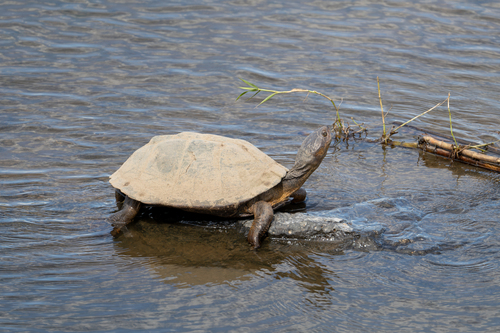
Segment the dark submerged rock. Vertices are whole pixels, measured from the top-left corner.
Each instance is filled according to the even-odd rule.
[[[290,213],[280,212],[275,214],[275,217],[268,231],[268,235],[272,237],[281,238],[308,239],[334,240],[337,241],[346,238],[351,238],[356,235],[371,233],[381,233],[383,229],[382,225],[378,224],[368,223],[361,224],[331,215],[333,216],[317,216],[312,213]],[[252,224],[252,220],[240,220],[239,224],[241,232],[247,232]]]

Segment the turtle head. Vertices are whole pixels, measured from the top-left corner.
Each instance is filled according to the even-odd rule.
[[[322,126],[309,135],[303,142],[297,154],[294,166],[287,174],[286,178],[290,179],[293,178],[305,178],[304,181],[308,178],[310,174],[316,170],[321,163],[326,154],[332,140],[332,126]]]

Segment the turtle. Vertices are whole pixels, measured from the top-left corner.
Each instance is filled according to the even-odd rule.
[[[147,205],[171,207],[191,212],[206,214],[229,218],[236,218],[254,216],[254,221],[246,238],[254,250],[259,248],[263,237],[271,225],[275,210],[291,202],[303,202],[306,198],[306,191],[301,187],[308,178],[318,167],[326,155],[332,139],[332,126],[322,126],[307,136],[297,153],[293,167],[289,170],[277,162],[247,141],[217,135],[186,132],[173,135],[162,135],[153,137],[148,143],[134,152],[119,169],[110,176],[109,182],[116,190],[117,201],[123,199],[122,208],[107,219],[115,228],[110,232],[115,236],[121,234],[122,228],[133,220],[143,204]]]

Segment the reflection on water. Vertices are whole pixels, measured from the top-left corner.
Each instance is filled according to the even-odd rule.
[[[413,150],[385,147],[358,140],[332,147],[321,166],[304,185],[310,194],[305,205],[292,208],[294,214],[339,215],[357,228],[353,236],[340,242],[267,238],[258,253],[252,252],[233,221],[175,218],[167,213],[147,209],[130,229],[130,236],[113,240],[106,218],[115,210],[114,197],[108,178],[134,150],[144,145],[152,136],[189,130],[246,139],[289,168],[305,134],[323,124],[331,124],[336,115],[327,101],[315,96],[296,95],[278,96],[256,108],[265,95],[237,101],[239,76],[263,87],[284,90],[307,87],[341,99],[340,116],[369,126],[369,139],[380,136],[380,111],[375,77],[379,76],[388,121],[406,121],[450,96],[454,135],[477,143],[500,140],[498,119],[500,8],[495,1],[348,2],[218,1],[57,1],[28,3],[14,0],[0,3],[0,327],[4,330],[96,331],[100,330],[197,331],[497,331],[500,324],[499,256],[500,248],[498,217],[500,190],[498,175]],[[445,134],[449,129],[448,109],[443,107],[419,119],[415,125]],[[401,130],[397,139],[415,141],[416,131]]]
[[[241,221],[225,221],[211,216],[186,213],[177,210],[156,208],[146,210],[140,218],[130,226],[128,232],[115,242],[120,256],[126,257],[148,258],[147,266],[151,271],[152,276],[180,287],[203,284],[231,283],[249,279],[256,271],[263,270],[274,273],[274,267],[284,261],[292,260],[294,264],[297,256],[301,258],[301,266],[294,266],[300,276],[308,276],[313,269],[318,277],[324,274],[310,254],[315,253],[344,254],[346,250],[352,249],[364,251],[388,251],[412,255],[440,254],[460,248],[472,241],[480,244],[484,238],[484,233],[469,229],[469,235],[465,238],[462,230],[454,237],[435,236],[436,226],[427,224],[428,214],[412,205],[406,198],[388,199],[383,198],[326,211],[307,213],[296,213],[286,217],[300,223],[310,217],[321,218],[341,217],[349,231],[323,235],[311,233],[310,238],[305,234],[278,236],[268,235],[264,251],[250,251],[243,233],[247,230],[241,227]],[[278,211],[274,223],[279,223],[284,215]],[[454,209],[449,213],[462,215],[463,211]]]
[[[153,275],[158,276],[170,282],[182,284],[197,284],[231,282],[262,269],[273,271],[273,266],[295,253],[302,255],[318,247],[311,244],[304,248],[303,244],[308,244],[308,241],[284,240],[283,244],[267,244],[267,251],[251,251],[247,242],[237,221],[223,221],[213,217],[186,213],[169,210],[164,210],[157,208],[152,213],[154,218],[143,216],[129,227],[129,232],[117,240],[115,244],[119,249],[120,256],[143,257],[153,259],[148,262],[154,271]],[[343,250],[340,245],[329,242],[321,245],[323,251],[330,247],[330,252]],[[166,222],[164,214],[172,213],[166,218],[172,222]]]
[[[157,224],[151,221],[141,219],[132,227],[127,235],[116,242],[116,246],[120,248],[120,256],[141,257],[150,258],[147,264],[153,276],[169,283],[174,283],[179,286],[229,282],[244,279],[245,275],[249,275],[259,268],[263,263],[259,261],[257,256],[249,250],[241,235],[235,234],[234,229],[218,229],[218,233],[213,229],[198,228],[193,226],[178,224]]]

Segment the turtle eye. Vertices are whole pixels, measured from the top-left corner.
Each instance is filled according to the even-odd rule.
[[[327,132],[325,131],[323,131],[322,134],[325,138],[327,136]]]

